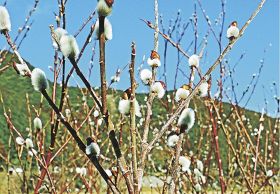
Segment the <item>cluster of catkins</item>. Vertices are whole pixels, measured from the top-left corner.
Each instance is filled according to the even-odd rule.
[[[52,40],[53,46],[56,50],[61,52],[63,56],[71,60],[76,60],[79,54],[79,48],[75,37],[71,35],[63,28],[56,28],[52,34]],[[98,0],[97,7],[99,18],[102,18],[102,24],[104,21],[104,32],[105,40],[112,40],[112,26],[107,17],[112,11],[113,0]],[[153,81],[153,72],[147,68],[140,71],[140,77],[143,83],[144,84],[150,86],[150,90],[157,98],[161,99],[165,95],[166,89],[166,84],[162,81]],[[186,108],[182,112],[178,120],[177,126],[180,128],[180,133],[189,131],[193,126],[195,122],[195,115],[194,110],[190,108]],[[35,68],[31,74],[31,81],[35,90],[40,92],[44,90],[48,89],[48,82],[45,74],[40,68]],[[0,31],[3,35],[11,30],[11,25],[9,13],[5,7],[0,6]],[[127,89],[124,93],[122,98],[119,102],[119,112],[124,115],[130,114],[130,102],[131,90]],[[190,86],[185,84],[176,91],[175,100],[179,102],[187,99],[191,92]],[[100,154],[100,148],[90,137],[87,140],[86,154],[95,154],[97,158]],[[157,52],[153,50],[147,62],[151,67],[153,69],[161,66],[160,56]],[[237,27],[237,22],[233,21],[227,31],[227,36],[231,41],[239,36],[239,30]],[[32,140],[28,138],[25,140],[21,137],[17,137],[16,142],[20,145],[25,145],[29,149],[30,155],[36,154],[35,152]],[[30,75],[30,70],[26,64],[14,64],[19,74],[23,76]],[[179,139],[178,133],[170,133],[166,144],[171,147],[174,147]],[[198,89],[198,93],[200,97],[204,97],[208,95],[208,89],[209,87],[207,82],[203,82]],[[190,161],[185,156],[181,156],[179,162],[182,166],[182,170],[189,173]],[[189,59],[189,65],[193,68],[198,68],[200,57],[194,54]],[[99,19],[95,23],[96,39],[100,39],[100,22]],[[135,108],[136,116],[140,117],[142,116],[139,104],[135,99]],[[201,168],[201,164],[198,164],[198,167],[195,173],[203,182],[203,175],[200,174]],[[42,129],[42,124],[40,118],[35,118],[34,125]],[[117,77],[113,77],[113,82],[118,82],[120,72],[117,70]],[[79,172],[82,172],[80,168]]]
[[[75,37],[68,33],[65,29],[61,28],[56,28],[52,33],[52,43],[54,48],[62,53],[64,57],[68,58],[70,60],[76,60],[79,54],[79,47],[75,38]],[[15,68],[21,76],[27,76],[27,75],[31,77],[31,82],[33,86],[35,91],[41,92],[48,89],[49,85],[45,74],[42,70],[38,68],[33,68],[32,74],[26,64],[20,64],[14,63]],[[113,0],[98,0],[97,6],[97,10],[99,17],[104,19],[104,32],[105,40],[112,40],[112,26],[109,21],[106,17],[111,14],[112,10]],[[10,17],[8,11],[5,6],[0,6],[0,32],[3,34],[8,33],[11,29],[11,24]],[[32,140],[28,137],[25,141],[22,137],[17,137],[16,142],[20,145],[25,145],[29,150],[30,156],[37,153],[34,148]],[[90,154],[94,153],[98,157],[100,153],[99,146],[88,138],[87,141],[86,154]],[[99,39],[100,35],[100,24],[99,19],[95,22],[96,39]],[[41,120],[39,118],[35,118],[34,125],[42,128]]]

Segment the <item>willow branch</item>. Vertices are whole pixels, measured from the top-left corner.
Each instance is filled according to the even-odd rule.
[[[101,96],[102,106],[101,110],[103,115],[107,115],[107,91],[106,74],[105,55],[105,40],[104,27],[104,23],[105,17],[103,16],[99,16],[99,54],[100,54],[99,59],[100,67],[101,85]]]
[[[263,127],[264,117],[264,111],[261,116],[259,126],[257,140],[256,151],[255,155],[254,170],[253,176],[252,187],[254,188],[256,178],[257,166],[259,151],[258,152],[260,143],[261,131],[263,130],[264,126]]]
[[[135,95],[136,83],[134,75],[134,68],[136,52],[135,47],[136,47],[134,42],[132,42],[132,44],[131,61],[129,69],[130,75],[131,88],[130,107],[130,125],[131,145],[132,159],[133,177],[134,193],[138,193],[138,184],[137,165],[137,151],[136,132],[136,126],[135,107],[136,98]]]
[[[76,131],[65,119],[65,118],[59,110],[58,108],[53,102],[47,93],[46,90],[42,90],[41,92],[49,104],[55,112],[57,116],[67,129],[72,136],[76,142],[80,150],[86,155],[96,168],[99,172],[102,177],[108,185],[114,194],[115,193],[120,193],[120,192],[116,186],[114,184],[107,174],[98,161],[97,157],[92,153],[89,155],[87,155],[85,150],[86,148],[85,144],[83,142],[78,135]]]
[[[90,84],[81,71],[77,64],[76,60],[72,58],[69,58],[69,59],[75,70],[77,74],[83,82],[88,90],[95,101],[100,110],[102,110],[102,106],[103,106],[99,100],[97,96],[92,88]]]
[[[241,29],[238,37],[230,42],[228,44],[221,54],[219,56],[214,63],[208,70],[190,94],[182,103],[177,109],[174,113],[162,128],[155,136],[153,140],[149,143],[149,149],[150,151],[153,147],[153,146],[162,136],[168,129],[168,128],[172,123],[178,116],[183,109],[190,101],[198,91],[199,86],[208,78],[215,69],[223,59],[226,55],[232,48],[237,41],[242,37],[243,33],[259,12],[263,6],[266,0],[262,0],[256,9],[251,16],[246,22]]]
[[[178,49],[184,56],[188,58],[190,57],[182,47],[174,41],[173,41],[169,35],[162,33],[164,32],[158,31],[159,34],[166,40],[174,47]],[[155,26],[150,22],[146,20],[142,19],[141,20],[147,24],[147,26],[154,30],[156,30]]]
[[[237,164],[240,169],[242,173],[248,188],[250,191],[250,192],[254,193],[252,186],[248,178],[248,176],[245,171],[238,154],[237,153],[230,139],[230,137],[229,133],[226,129],[224,122],[221,122],[221,127],[223,132],[226,137],[227,144],[228,144],[233,153],[236,160]],[[222,119],[218,110],[215,104],[211,101],[213,107],[215,112],[217,115],[218,119],[222,121]]]

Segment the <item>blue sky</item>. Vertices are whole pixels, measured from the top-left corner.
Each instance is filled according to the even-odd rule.
[[[230,53],[226,58],[232,68],[242,53],[246,53],[244,57],[237,67],[233,77],[236,85],[237,96],[240,96],[250,82],[253,74],[257,73],[260,65],[260,61],[264,56],[264,66],[257,86],[250,102],[247,107],[254,110],[259,111],[264,107],[264,94],[269,102],[268,107],[269,113],[274,114],[276,106],[271,89],[272,83],[275,81],[279,91],[279,0],[269,0],[255,19],[247,29],[243,37],[239,40]],[[136,1],[122,0],[124,1],[115,1],[113,12],[109,18],[113,27],[113,40],[107,43],[106,53],[107,73],[108,82],[119,66],[121,68],[129,62],[131,41],[135,41],[137,46],[137,53],[136,64],[138,68],[144,55],[149,56],[150,52],[153,48],[153,31],[147,27],[140,19],[141,18],[153,21],[153,1],[134,0]],[[42,69],[46,72],[49,79],[53,76],[47,66],[52,66],[54,51],[52,47],[49,29],[49,24],[55,24],[53,12],[57,12],[57,8],[56,1],[45,1],[41,0],[38,9],[32,17],[34,23],[28,35],[20,49],[22,56],[33,65]],[[94,9],[96,5],[96,1],[90,0],[68,0],[67,9],[67,31],[73,35],[88,16]],[[238,21],[240,27],[243,25],[257,6],[259,1],[226,0],[226,10],[225,29],[234,20]],[[164,24],[167,28],[169,19],[175,19],[178,10],[181,9],[182,19],[183,22],[188,22],[193,13],[195,1],[176,0],[176,1],[167,0],[159,1],[159,11],[162,15],[164,20]],[[17,35],[17,30],[23,23],[28,12],[32,7],[34,0],[8,0],[7,7],[10,13],[12,24],[12,30],[11,35],[13,38]],[[210,33],[206,50],[208,56],[203,58],[201,64],[202,72],[205,72],[213,63],[218,56],[218,46],[214,39],[212,34]],[[174,77],[177,61],[177,53],[176,49],[169,45],[168,47],[167,70],[168,83],[169,89],[173,89]],[[202,0],[202,4],[213,25],[215,19],[219,16],[221,9],[220,0],[212,0],[210,1]],[[201,41],[208,29],[206,22],[199,7],[197,5],[198,19],[198,40]],[[88,75],[88,70],[93,43],[89,45],[79,64],[84,73]],[[93,73],[90,81],[93,86],[99,86],[98,48],[94,62]],[[120,83],[112,86],[121,90],[129,87],[128,68],[122,74]],[[182,46],[186,48],[194,38],[192,27],[190,26],[187,30],[182,42]],[[85,29],[77,38],[78,43],[81,47],[89,30],[89,25]],[[186,74],[190,73],[187,65],[187,61],[184,57],[179,66],[184,70]],[[177,83],[177,87],[186,82],[186,78],[179,72]],[[164,43],[160,36],[159,53],[163,56]],[[213,74],[214,84],[219,75],[218,68]],[[6,44],[3,36],[0,40],[0,47],[3,48]],[[223,47],[225,47],[228,41],[225,37],[226,30],[224,30]],[[139,92],[148,91],[145,87],[140,84]],[[193,45],[188,53],[193,55]],[[215,94],[216,88],[214,86],[211,93]],[[75,81],[71,79],[71,85],[76,85]],[[163,67],[160,67],[159,73],[163,73]],[[90,23],[92,24],[96,19],[96,15]],[[219,33],[219,27],[215,27],[216,32]],[[248,94],[241,105],[245,104]],[[146,62],[143,67],[148,67]],[[230,86],[228,81],[225,85]],[[68,70],[70,65],[68,62]]]

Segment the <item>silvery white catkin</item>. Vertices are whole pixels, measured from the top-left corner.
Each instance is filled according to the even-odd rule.
[[[63,35],[60,40],[60,48],[63,55],[68,58],[74,59],[78,56],[79,52],[79,48],[75,38],[71,35]]]
[[[56,50],[57,49],[59,48],[58,44],[60,44],[61,37],[68,34],[68,33],[65,29],[58,27],[60,28],[55,29],[54,32],[55,37],[56,35],[56,40],[53,39],[55,38],[52,38],[53,46]]]
[[[141,69],[140,76],[140,77],[142,81],[145,85],[149,84],[149,83],[152,78],[152,72],[148,69],[143,69],[142,71]]]
[[[179,163],[182,167],[182,171],[184,172],[188,171],[189,172],[190,171],[189,167],[190,168],[191,161],[186,157],[184,156],[180,156],[179,159]]]
[[[4,6],[0,6],[0,30],[1,32],[6,31],[11,31],[11,24],[10,17],[8,11]]]
[[[176,92],[175,97],[175,99],[177,102],[183,99],[186,99],[189,95],[190,94],[189,90],[183,88],[179,88]]]
[[[87,172],[87,169],[85,167],[81,167],[80,169],[80,167],[76,167],[76,169],[75,169],[77,174],[80,174],[80,176],[85,176]]]
[[[186,126],[187,128],[186,127],[186,132],[192,128],[195,122],[195,115],[194,111],[190,108],[187,108],[183,110],[179,118],[178,122],[178,126],[183,127],[181,126]]]
[[[108,169],[105,170],[105,171],[108,176],[111,177],[112,176],[112,172]]]
[[[32,148],[34,147],[33,142],[30,138],[26,138],[25,142],[27,149]]]
[[[156,58],[152,59],[150,57],[147,59],[147,63],[152,67],[160,67],[161,65],[160,59]]]
[[[93,142],[91,144],[86,146],[86,154],[89,155],[92,153],[98,157],[100,154],[100,149],[97,143]]]
[[[130,100],[121,99],[119,102],[119,104],[118,109],[121,114],[126,115],[130,113],[130,102],[131,104]],[[141,117],[142,115],[141,113],[139,104],[137,100],[135,100],[135,114],[137,117]]]
[[[37,68],[35,68],[32,72],[31,77],[31,81],[33,86],[36,91],[40,91],[44,90],[48,88],[48,83],[45,73],[41,69]]]
[[[120,113],[124,115],[129,114],[130,108],[130,102],[129,100],[121,99],[119,102],[119,104],[118,109]]]
[[[112,40],[113,35],[112,32],[112,26],[110,22],[106,17],[104,20],[104,31],[105,39],[108,40]],[[96,38],[97,39],[99,39],[99,18],[96,22],[95,26]]]
[[[111,14],[112,10],[112,6],[110,6],[104,1],[106,0],[98,0],[97,9],[97,13],[98,11],[99,16],[103,16],[105,17]]]
[[[232,37],[237,38],[239,34],[239,29],[235,26],[230,26],[227,31],[227,38],[231,38]]]
[[[151,85],[151,88],[152,92],[156,93],[158,98],[160,99],[164,96],[165,92],[165,90],[161,82],[158,81],[154,83]]]
[[[23,138],[19,136],[19,137],[16,138],[16,143],[19,145],[23,145],[25,141],[24,140]]]
[[[208,83],[207,82],[203,82],[199,87],[198,89],[200,97],[206,97],[208,93]]]
[[[189,65],[190,66],[200,67],[199,66],[199,56],[194,54],[195,55],[190,56],[189,61],[188,59]]]
[[[38,117],[37,117],[33,120],[34,128],[37,129],[42,129],[42,122],[40,118]]]
[[[169,136],[167,140],[167,145],[170,147],[174,147],[178,141],[179,140],[179,136],[175,134],[170,136]]]

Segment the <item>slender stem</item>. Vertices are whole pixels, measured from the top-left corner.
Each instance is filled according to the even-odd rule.
[[[136,99],[135,94],[136,83],[134,75],[134,68],[136,52],[135,44],[133,41],[132,46],[131,61],[129,69],[130,75],[131,89],[130,108],[130,128],[131,142],[132,162],[133,174],[134,190],[135,192],[133,193],[138,193],[138,184],[137,165],[137,151],[136,132],[136,126],[135,107],[135,103]]]
[[[142,146],[141,154],[140,167],[138,170],[138,184],[139,182],[138,188],[138,192],[140,192],[141,191],[144,172],[146,156],[148,145],[148,137],[150,126],[151,117],[152,113],[152,104],[155,97],[150,88],[150,91],[148,97],[147,104],[146,102],[147,108],[146,115],[144,125],[144,129],[142,141]],[[155,28],[154,37],[154,51],[158,52],[158,47],[159,43],[158,38],[159,29],[158,24],[159,24],[158,7],[158,0],[154,0],[154,9],[155,21],[155,25],[153,25],[154,30]],[[152,67],[152,79],[150,83],[151,84],[153,84],[155,80],[156,76],[156,67]]]
[[[196,4],[194,4],[194,12],[193,16],[194,28],[194,54],[197,54],[197,47],[198,31],[198,20],[196,8]]]
[[[221,127],[225,136],[226,136],[226,139],[227,143],[231,149],[235,157],[237,164],[239,167],[247,184],[247,186],[251,193],[254,193],[253,189],[248,178],[248,175],[246,174],[244,169],[242,165],[238,154],[237,153],[237,152],[234,147],[230,139],[230,135],[228,131],[227,131],[225,126],[223,122],[221,122]],[[215,104],[214,103],[213,101],[212,104],[212,105],[216,114],[217,114],[218,119],[222,121],[220,114]]]
[[[154,9],[155,21],[154,26],[155,30],[154,35],[154,49],[157,53],[158,50],[159,44],[158,38],[159,30],[158,23],[159,25],[159,21],[158,6],[158,0],[154,0]]]
[[[102,112],[104,119],[108,129],[110,130],[109,135],[109,137],[113,145],[114,150],[118,160],[119,169],[120,168],[125,179],[126,183],[129,193],[133,193],[133,189],[130,178],[130,171],[129,171],[124,158],[121,154],[120,148],[116,138],[115,137],[114,125],[113,124],[110,115],[108,114],[107,107],[107,86],[106,79],[105,58],[105,40],[104,27],[104,23],[105,17],[103,16],[99,16],[99,51],[100,57],[99,61],[100,65],[101,87],[101,96],[102,106],[100,105],[99,107]]]
[[[253,176],[252,187],[254,188],[256,177],[257,166],[259,151],[258,152],[259,148],[261,133],[262,129],[263,131],[264,125],[263,127],[264,117],[263,118],[264,114],[263,112],[260,119],[260,122],[258,132],[257,140],[256,151],[255,155],[254,170]]]
[[[122,174],[125,179],[126,184],[129,194],[133,194],[134,192],[133,185],[131,179],[131,174],[129,169],[126,164],[126,162],[123,156],[122,156],[119,144],[116,138],[116,135],[114,130],[111,130],[109,133],[109,137],[111,141],[116,155],[119,168],[122,173]]]
[[[102,106],[103,106],[100,102],[97,96],[91,86],[89,82],[85,77],[78,66],[76,60],[72,58],[69,58],[69,59],[75,70],[77,74],[81,79],[85,85],[88,90],[95,101],[97,105],[100,109],[101,110],[102,110]]]
[[[208,109],[210,117],[212,124],[212,130],[213,142],[215,150],[216,158],[218,166],[219,172],[219,177],[221,189],[221,192],[222,194],[225,193],[225,184],[223,179],[223,175],[222,162],[220,154],[219,143],[218,139],[217,124],[215,118],[212,111],[212,108],[208,106]]]
[[[164,32],[158,31],[161,36],[166,40],[174,47],[178,49],[185,57],[189,58],[189,56],[185,50],[184,52],[184,49],[178,44],[174,41],[173,41],[169,35],[162,33]],[[156,30],[156,29],[151,23],[151,22],[145,20],[141,20],[146,23],[148,27],[150,27],[152,29]]]
[[[83,142],[78,135],[76,131],[65,119],[65,118],[59,110],[58,108],[53,102],[47,93],[46,90],[42,90],[41,92],[49,104],[55,112],[58,118],[65,126],[72,136],[76,142],[79,148],[90,160],[99,172],[114,194],[115,193],[120,193],[120,191],[116,188],[114,184],[108,176],[104,169],[102,167],[99,163],[97,158],[93,153],[89,155],[87,155],[85,150],[86,148],[85,144]]]
[[[172,179],[168,189],[170,191],[167,193],[176,193],[175,191],[176,187],[176,183],[179,177],[179,172],[180,168],[178,167],[179,163],[179,159],[181,151],[183,141],[184,137],[184,133],[182,133],[179,135],[179,139],[176,145],[175,157],[173,162],[172,163],[171,175]]]
[[[22,58],[17,49],[17,47],[13,42],[11,39],[11,38],[8,31],[5,31],[3,32],[7,42],[14,52],[21,64],[21,65],[25,65],[28,70],[29,71],[25,74],[28,76],[32,75],[31,74],[31,72],[25,62]]]
[[[84,28],[91,20],[94,16],[96,12],[96,11],[95,9],[83,23],[82,25],[75,34],[74,37],[77,37]]]
[[[90,40],[94,31],[95,25],[92,25],[90,31],[90,33],[88,35],[86,40],[76,61],[76,63],[78,63],[82,56],[84,52],[84,51],[89,43],[90,43]],[[65,85],[67,86],[73,72],[74,72],[75,68],[73,67],[72,67],[67,76],[65,81]]]
[[[102,108],[101,110],[103,115],[107,115],[107,91],[106,74],[105,55],[105,42],[104,25],[104,21],[105,17],[103,16],[99,16],[99,51],[100,57],[99,61],[100,65],[101,86],[101,94]]]
[[[179,159],[182,147],[184,137],[184,133],[182,133],[179,135],[179,139],[176,145],[175,156],[175,158],[173,162],[172,163],[171,173],[172,179],[171,184],[169,186],[169,193],[175,193],[176,185],[177,180],[179,176],[179,166],[178,168],[179,163]],[[194,67],[190,67],[191,69],[189,83],[190,87],[192,87],[194,78],[195,76],[195,69]],[[185,108],[189,107],[189,103],[188,102],[185,106]]]
[[[15,44],[18,39],[20,35],[24,30],[25,29],[29,30],[28,29],[27,27],[29,20],[30,22],[30,19],[32,15],[37,9],[39,2],[39,0],[38,0],[36,1],[35,1],[33,6],[28,13],[27,17],[25,19],[24,23],[21,28],[21,30],[19,30],[17,35],[14,40],[14,42]],[[30,25],[29,26],[30,28]]]

